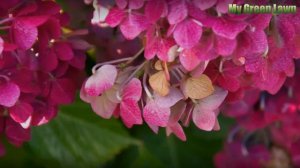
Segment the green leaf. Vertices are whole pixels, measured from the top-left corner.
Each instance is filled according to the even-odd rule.
[[[160,130],[158,135],[154,134],[147,126],[140,127],[136,127],[132,130],[132,134],[136,138],[143,142],[143,145],[138,148],[134,147],[129,148],[125,151],[113,162],[108,166],[115,168],[120,167],[124,168],[128,167],[133,168],[143,168],[160,167],[165,168],[172,167],[176,168],[183,167],[202,167],[204,168],[213,167],[213,158],[216,153],[221,150],[229,128],[232,125],[233,121],[223,117],[220,117],[219,119],[221,126],[221,131],[216,131],[208,132],[202,131],[197,128],[192,124],[187,128],[185,128],[185,132],[187,136],[187,141],[183,142],[177,138],[173,135],[166,137],[165,130]]]
[[[139,141],[135,140],[129,136],[124,127],[120,123],[115,120],[106,121],[102,119],[93,113],[87,105],[78,101],[77,103],[67,107],[62,108],[56,119],[43,126],[32,129],[32,139],[29,143],[29,147],[38,159],[44,165],[49,165],[49,167],[57,166],[62,167],[97,167],[112,159],[124,149],[131,145],[140,145]]]

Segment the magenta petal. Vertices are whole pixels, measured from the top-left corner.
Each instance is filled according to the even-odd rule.
[[[173,32],[175,41],[182,47],[185,48],[191,48],[196,45],[199,41],[201,37],[202,33],[202,27],[192,20],[190,19],[188,19],[178,24]]]
[[[27,103],[21,102],[12,107],[8,109],[11,118],[15,121],[21,124],[23,128],[28,128],[30,125],[31,120],[31,116],[33,112],[33,109],[31,105]]]
[[[124,11],[118,8],[114,8],[110,9],[110,10],[105,20],[105,21],[109,26],[114,27],[118,25],[122,22],[126,15]]]
[[[167,9],[167,5],[165,1],[166,0],[150,0],[146,3],[145,8],[145,15],[151,23],[155,23],[162,15],[165,9],[166,11]]]
[[[269,26],[272,16],[272,14],[260,14],[256,15],[248,21],[251,26],[255,28],[255,30],[263,30]]]
[[[101,94],[106,90],[110,89],[113,85],[117,76],[117,68],[111,65],[105,65],[101,67],[93,74],[93,75],[89,77],[85,84],[85,90],[88,95],[93,96],[97,96]]]
[[[167,17],[170,24],[173,25],[178,23],[182,21],[186,18],[188,14],[188,10],[186,4],[184,0],[170,0],[168,1],[169,9],[168,13],[169,12]]]
[[[122,101],[120,107],[120,115],[125,125],[129,128],[136,124],[139,125],[143,123],[141,111],[136,101],[131,99],[127,99],[127,100]]]
[[[18,86],[12,82],[2,82],[4,83],[0,83],[0,105],[7,107],[12,107],[17,101],[20,95],[20,90]]]
[[[217,7],[216,5],[216,10],[220,13],[227,13],[228,12],[228,8],[229,4],[231,4],[235,1],[233,0],[218,0]]]
[[[142,0],[128,0],[129,2],[128,8],[131,9],[138,9],[142,7],[143,7],[144,3],[144,1]]]
[[[194,0],[193,2],[195,6],[201,9],[201,10],[205,10],[209,8],[210,8],[216,4],[217,0]]]
[[[166,127],[167,126],[170,115],[170,108],[168,107],[160,107],[154,100],[150,100],[146,105],[143,110],[143,115],[145,122],[149,123],[148,124],[162,127]]]
[[[12,119],[19,123],[25,122],[31,115],[33,111],[33,109],[31,105],[27,103],[23,102],[19,102],[21,103],[18,103],[14,106],[10,108],[9,107],[9,111],[8,109],[10,115]]]
[[[62,79],[57,79],[52,82],[52,86],[50,92],[50,99],[53,103],[62,104],[68,104],[72,102],[74,100],[76,92],[76,88],[73,82],[69,79],[65,78],[60,78]]]
[[[18,17],[18,21],[19,21],[23,24],[30,26],[36,27],[41,25],[46,22],[49,18],[49,16],[30,16],[28,17]]]
[[[30,129],[26,129],[22,128],[19,124],[12,120],[13,119],[8,118],[6,121],[6,125],[5,132],[8,139],[14,141],[12,142],[17,142],[16,145],[17,145],[25,141],[26,141],[30,140]]]
[[[118,7],[122,9],[126,8],[127,4],[128,4],[128,0],[115,0],[116,3]]]
[[[146,33],[146,39],[145,52],[144,54],[145,58],[149,60],[153,58],[156,54],[158,50],[159,46],[158,47],[159,37],[156,36],[156,31],[155,27],[152,27],[148,29]]]
[[[36,41],[38,33],[37,28],[31,25],[25,24],[18,20],[14,22],[12,30],[13,31],[13,35],[15,43],[17,44],[20,49],[24,49],[25,50],[31,48],[35,41]]]
[[[47,49],[40,51],[38,59],[39,59],[39,63],[41,70],[46,71],[44,72],[48,72],[52,71],[57,68],[58,64],[58,60],[56,55],[54,51],[51,49]]]
[[[65,42],[57,42],[56,44],[55,42],[54,49],[59,59],[64,61],[71,60],[74,56],[74,55],[71,45]]]
[[[237,45],[237,43],[236,39],[233,39],[233,40],[225,38],[220,36],[216,36],[215,42],[216,46],[216,50],[218,54],[223,56],[227,56],[231,55],[234,51]]]
[[[2,38],[0,36],[0,55],[1,55],[4,49],[4,42]]]
[[[140,80],[136,78],[133,78],[123,89],[122,100],[126,100],[129,99],[133,100],[137,102],[139,100],[140,100],[142,93],[142,88]]]
[[[247,24],[245,22],[241,21],[235,21],[227,20],[223,18],[221,18],[217,21],[216,21],[213,27],[213,31],[218,35],[229,39],[233,39],[237,37],[236,36],[246,28]]]
[[[191,71],[197,67],[200,63],[201,61],[196,54],[197,54],[195,50],[193,48],[191,49],[187,49],[183,50],[180,54],[180,62],[185,69],[189,71]]]
[[[125,38],[131,40],[135,38],[143,31],[149,26],[149,22],[148,22],[146,17],[140,14],[136,13],[130,13],[132,14],[128,14],[128,16],[121,24],[120,29]]]

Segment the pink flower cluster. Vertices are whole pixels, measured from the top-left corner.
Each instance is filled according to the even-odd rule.
[[[294,60],[300,57],[300,53],[297,47],[300,41],[300,13],[283,15],[261,14],[247,14],[235,15],[227,13],[229,3],[243,4],[244,0],[150,0],[146,1],[136,0],[117,0],[113,1],[93,0],[87,0],[86,3],[93,3],[94,11],[92,23],[101,27],[110,26],[121,32],[126,39],[131,40],[139,38],[143,47],[136,55],[100,63],[93,68],[93,75],[87,79],[81,90],[81,98],[92,105],[93,110],[102,117],[107,119],[113,116],[121,118],[126,126],[130,128],[134,125],[142,124],[144,120],[155,133],[161,127],[165,127],[168,135],[173,133],[182,140],[186,139],[182,126],[188,126],[191,120],[200,129],[208,131],[221,129],[217,119],[221,105],[224,100],[235,107],[224,106],[235,110],[225,112],[234,116],[245,114],[255,103],[255,94],[259,97],[264,97],[259,93],[264,92],[275,95],[280,89],[288,77],[293,77],[295,72]],[[269,1],[260,1],[261,5]]]
[[[85,65],[85,55],[83,51],[84,47],[81,40],[74,37],[74,35],[85,33],[81,31],[73,31],[63,27],[67,25],[68,21],[68,16],[62,12],[60,6],[53,1],[46,1],[36,0],[32,1],[12,0],[4,0],[0,5],[0,107],[0,133],[6,136],[7,140],[16,146],[20,146],[25,141],[30,140],[30,130],[31,126],[38,126],[47,123],[56,116],[58,109],[58,105],[71,103],[74,100],[76,88],[80,87],[81,75]],[[0,154],[3,155],[6,151],[0,142]]]
[[[299,113],[300,109],[300,92],[299,88],[300,82],[299,60],[296,65],[297,65],[296,73],[294,77],[287,80],[284,86],[275,96],[265,93],[261,93],[257,90],[253,90],[246,93],[245,98],[241,101],[227,104],[224,113],[229,116],[236,118],[239,124],[233,129],[229,135],[228,142],[225,144],[224,151],[218,153],[215,157],[215,163],[217,167],[242,167],[242,165],[249,165],[249,167],[260,167],[264,166],[269,167],[300,167],[300,136],[299,132],[300,126],[300,117]],[[252,148],[256,148],[259,145],[259,152],[251,152]],[[232,155],[233,152],[238,155],[239,159],[235,156]]]

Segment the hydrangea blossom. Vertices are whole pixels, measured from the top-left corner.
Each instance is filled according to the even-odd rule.
[[[93,3],[106,8],[103,10],[95,9],[94,14],[97,13],[101,18],[96,24],[102,27],[107,24],[123,35],[125,39],[133,40],[140,40],[141,50],[134,55],[99,63],[93,69],[93,75],[87,79],[81,90],[81,98],[91,104],[95,112],[104,118],[121,117],[127,128],[141,123],[143,119],[153,131],[157,133],[160,127],[166,128],[167,135],[173,133],[182,140],[186,140],[182,126],[188,126],[191,120],[200,129],[208,131],[220,129],[217,117],[221,109],[225,109],[224,113],[236,118],[246,126],[251,125],[256,129],[278,120],[278,115],[269,115],[261,122],[257,120],[256,124],[249,124],[241,118],[247,115],[246,119],[253,123],[253,118],[261,118],[261,111],[268,110],[276,114],[271,104],[266,104],[263,109],[252,109],[256,101],[264,99],[263,93],[276,94],[284,84],[288,77],[293,77],[295,72],[294,59],[300,58],[296,45],[299,41],[299,27],[298,22],[292,23],[287,20],[299,18],[299,13],[292,15],[251,14],[247,15],[233,15],[227,13],[228,4],[233,3],[243,4],[245,2],[238,0],[216,0],[212,1],[196,0],[152,0],[146,1],[120,0],[112,1],[109,5],[99,0],[94,0]],[[131,99],[132,109],[126,108],[131,115],[122,115],[124,108],[122,95],[132,80],[136,81],[139,86],[135,90],[139,96]],[[224,101],[228,102],[223,106]],[[109,66],[109,70],[104,70]]]
[[[82,34],[82,31],[73,31],[64,27],[68,22],[68,16],[63,12],[58,4],[52,1],[42,1],[38,0],[32,1],[24,1],[16,0],[9,3],[6,1],[0,3],[0,27],[1,31],[0,44],[0,110],[1,134],[5,136],[10,143],[19,146],[24,142],[30,140],[30,127],[37,126],[47,123],[56,116],[59,105],[71,103],[74,99],[76,91],[80,84],[83,75],[82,71],[85,65],[85,55],[82,46],[75,45],[81,42],[75,35]],[[6,153],[2,143],[0,149],[1,155]]]

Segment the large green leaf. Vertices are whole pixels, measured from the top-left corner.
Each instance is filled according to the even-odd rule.
[[[116,158],[116,160],[110,163],[107,167],[136,167],[140,168],[141,167],[145,168],[160,167],[165,168],[172,167],[176,168],[183,167],[205,167],[203,168],[213,167],[213,157],[215,153],[221,149],[228,130],[232,124],[232,120],[222,117],[220,117],[220,122],[222,130],[215,132],[208,132],[202,131],[197,128],[193,125],[185,129],[187,136],[187,141],[185,142],[180,141],[180,140],[172,135],[171,137],[166,137],[165,132],[161,130],[159,134],[157,135],[150,131],[146,126],[142,127],[136,127],[132,132],[135,138],[139,139],[143,142],[143,146],[139,146],[139,148],[133,147],[128,149]]]
[[[124,149],[131,145],[139,145],[139,142],[130,137],[122,125],[118,122],[114,120],[107,121],[102,119],[93,113],[88,106],[80,102],[78,102],[70,106],[61,109],[62,112],[49,124],[32,129],[32,139],[29,143],[29,147],[40,162],[45,165],[65,167],[96,167],[112,159]]]

